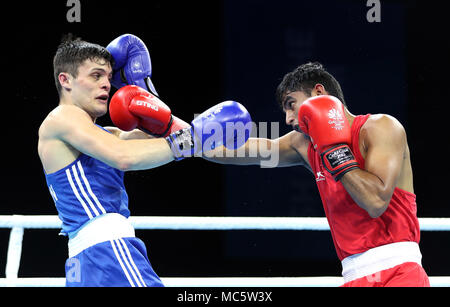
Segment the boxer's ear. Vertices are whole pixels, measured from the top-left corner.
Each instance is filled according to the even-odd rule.
[[[61,72],[58,76],[58,80],[62,88],[68,91],[71,91],[72,87],[72,81],[73,77],[68,73],[64,72]]]
[[[321,84],[319,83],[315,85],[311,93],[311,96],[326,95],[327,95],[327,93],[324,86]]]

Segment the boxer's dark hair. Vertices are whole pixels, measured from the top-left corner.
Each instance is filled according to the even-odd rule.
[[[110,63],[112,68],[114,65],[114,59],[107,49],[99,45],[91,43],[81,40],[81,38],[75,38],[71,33],[63,37],[62,41],[58,47],[55,55],[53,59],[54,79],[59,96],[61,96],[62,88],[58,79],[59,73],[65,72],[70,74],[76,78],[78,74],[78,67],[87,59],[103,64],[105,61]]]
[[[339,82],[329,73],[325,69],[321,63],[317,62],[311,62],[301,65],[291,72],[287,73],[277,88],[276,95],[277,102],[283,107],[283,102],[287,93],[297,91],[301,91],[310,97],[315,85],[320,83],[324,86],[326,91],[331,95],[337,98],[346,106],[343,93]]]

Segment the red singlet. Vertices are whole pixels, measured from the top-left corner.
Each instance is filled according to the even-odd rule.
[[[414,194],[401,189],[395,188],[392,198],[386,211],[379,218],[371,218],[367,212],[356,204],[343,186],[341,182],[335,182],[334,178],[324,169],[319,153],[314,150],[311,143],[308,149],[308,158],[312,169],[315,175],[317,184],[331,232],[338,257],[341,261],[345,258],[352,255],[362,253],[370,249],[392,243],[403,242],[420,242],[420,231],[417,215],[416,198]],[[359,139],[360,129],[370,116],[368,114],[356,117],[351,128],[352,138],[351,148],[357,161],[363,170],[365,162],[359,150]]]

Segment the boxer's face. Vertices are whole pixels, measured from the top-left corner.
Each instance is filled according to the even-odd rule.
[[[314,88],[311,90],[311,94],[309,95],[303,91],[298,91],[290,92],[286,93],[283,102],[283,110],[286,115],[286,124],[292,127],[296,131],[301,132],[299,128],[298,118],[298,114],[300,106],[302,105],[304,101],[311,97],[317,96],[319,95],[328,94],[323,85],[317,83]]]
[[[101,59],[97,60],[98,61],[86,60],[78,69],[78,76],[72,80],[72,89],[71,87],[72,102],[80,107],[88,113],[91,117],[96,118],[105,115],[107,112],[107,107],[111,86],[110,82],[112,75],[112,70],[109,63]]]
[[[307,99],[311,97],[306,95],[303,91],[296,91],[294,92],[288,92],[285,96],[283,103],[283,110],[286,116],[285,120],[287,125],[291,126],[294,130],[300,132],[299,128],[298,119],[298,114],[300,105]]]

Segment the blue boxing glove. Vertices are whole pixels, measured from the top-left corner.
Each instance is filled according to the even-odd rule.
[[[225,101],[209,109],[198,116],[191,122],[191,127],[177,131],[169,135],[166,139],[177,161],[186,157],[190,157],[200,153],[212,150],[222,145],[229,149],[237,149],[246,143],[251,134],[252,126],[252,121],[249,113],[240,103],[233,101]]]
[[[119,89],[127,85],[136,85],[145,89],[155,95],[158,96],[155,88],[150,78],[152,73],[152,67],[149,52],[143,41],[136,36],[131,34],[124,34],[113,40],[106,48],[111,54],[115,62],[113,69],[113,77],[111,81],[112,85],[118,89]]]

